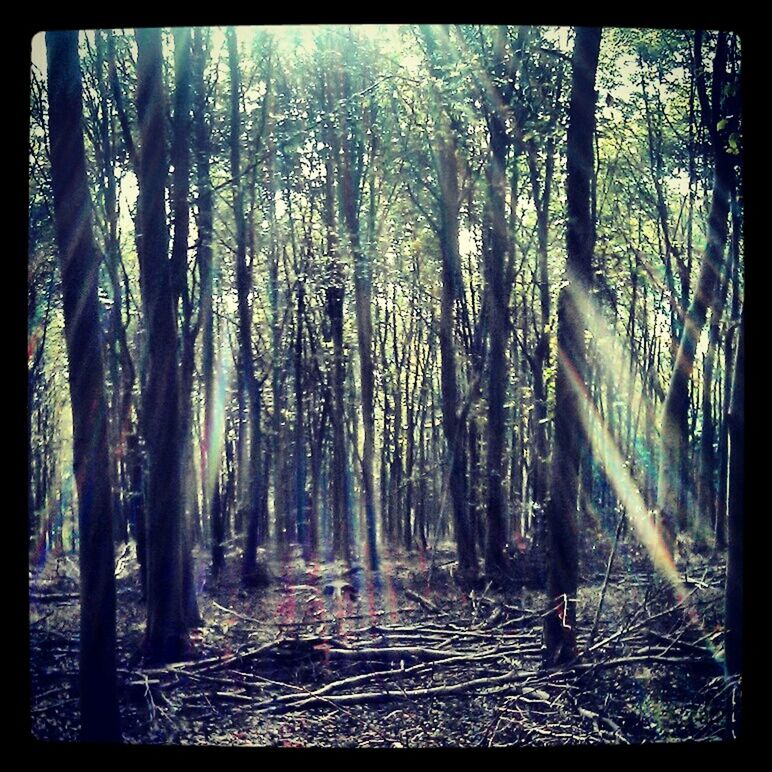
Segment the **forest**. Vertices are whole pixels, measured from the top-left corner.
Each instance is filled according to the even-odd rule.
[[[742,44],[734,31],[494,25],[331,25],[43,31],[31,39],[27,307],[29,734],[36,742],[376,748],[615,745],[734,740],[743,737],[744,307]]]

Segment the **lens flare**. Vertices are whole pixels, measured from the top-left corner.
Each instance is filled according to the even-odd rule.
[[[627,463],[606,423],[601,416],[576,367],[563,350],[558,349],[558,363],[568,375],[568,380],[583,408],[579,413],[585,435],[594,457],[601,466],[618,499],[625,510],[629,521],[642,545],[647,551],[657,572],[670,584],[679,603],[683,603],[687,619],[694,625],[705,632],[696,608],[689,603],[690,594],[675,564],[673,556],[644,501],[638,485],[631,475]],[[583,316],[587,327],[599,342],[609,338],[612,334],[600,315],[593,307],[591,299],[577,290],[579,282],[570,282],[569,286],[572,297]],[[599,343],[601,353],[608,353],[608,357],[601,356],[602,368],[606,376],[618,376],[618,370],[613,366],[620,363],[613,349],[604,349],[604,343]],[[724,668],[724,655],[706,638],[708,647],[713,657]],[[639,399],[643,399],[642,386],[639,382],[636,389]]]

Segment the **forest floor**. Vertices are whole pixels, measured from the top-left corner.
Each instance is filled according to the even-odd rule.
[[[342,747],[518,746],[523,745],[626,744],[726,738],[726,707],[730,690],[721,671],[724,566],[715,555],[694,556],[678,565],[687,593],[680,603],[653,573],[639,547],[622,542],[607,583],[605,579],[608,549],[590,550],[578,599],[579,658],[570,669],[544,669],[541,664],[541,619],[547,607],[544,592],[525,589],[503,593],[488,587],[463,593],[453,580],[453,545],[439,545],[431,572],[431,558],[399,552],[383,555],[379,572],[301,559],[299,551],[269,565],[274,579],[266,589],[243,590],[239,581],[239,551],[231,545],[224,574],[213,584],[205,552],[196,553],[199,607],[205,624],[193,632],[194,659],[160,668],[143,664],[140,653],[146,618],[132,544],[117,552],[118,668],[123,737],[127,743]],[[77,662],[79,610],[76,557],[51,557],[30,574],[30,687],[33,735],[39,740],[76,741],[79,727]],[[589,640],[604,584],[606,592],[595,636]]]

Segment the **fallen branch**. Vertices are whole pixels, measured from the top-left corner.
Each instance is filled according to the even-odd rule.
[[[31,591],[29,596],[31,601],[38,603],[59,602],[70,602],[79,599],[80,596],[78,592],[70,593],[38,593]]]
[[[442,613],[438,607],[433,602],[410,589],[405,589],[405,595],[410,599],[415,601],[425,608],[434,613]]]

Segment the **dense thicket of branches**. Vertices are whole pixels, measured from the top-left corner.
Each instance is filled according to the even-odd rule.
[[[742,401],[743,213],[740,42],[732,32],[600,30],[460,25],[382,28],[378,33],[354,27],[112,31],[69,35],[66,68],[61,37],[52,36],[46,69],[33,63],[31,92],[29,289],[30,541],[35,554],[80,548],[87,578],[113,559],[102,529],[97,557],[82,452],[85,410],[100,452],[100,518],[111,512],[115,540],[135,540],[148,596],[147,654],[158,661],[178,658],[188,647],[187,630],[199,623],[192,549],[207,546],[215,579],[225,565],[225,544],[237,540],[245,585],[265,582],[261,554],[285,554],[296,544],[307,561],[336,557],[378,571],[384,550],[431,551],[441,539],[456,542],[459,582],[469,589],[482,579],[504,588],[523,582],[546,587],[556,606],[546,626],[550,662],[570,659],[582,550],[603,532],[617,532],[618,511],[640,502],[637,537],[661,524],[666,548],[725,549],[729,527],[731,620],[741,601],[735,582],[742,521],[736,470]],[[110,586],[105,583],[99,620],[110,629]],[[67,274],[71,254],[83,262],[77,279]],[[80,68],[83,110],[75,113]]]

